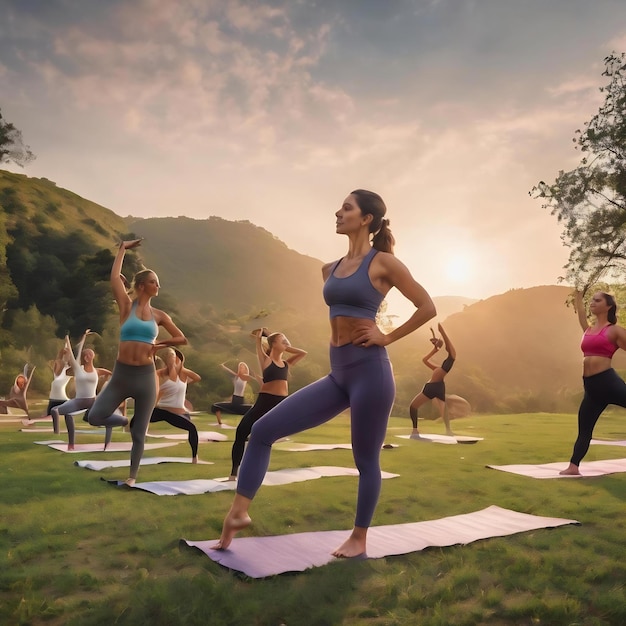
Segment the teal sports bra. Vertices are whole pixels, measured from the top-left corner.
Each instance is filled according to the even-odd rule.
[[[121,326],[120,331],[120,341],[135,341],[152,344],[154,343],[158,334],[158,326],[153,316],[150,320],[142,320],[136,316],[136,300],[132,305],[131,311],[128,317]]]

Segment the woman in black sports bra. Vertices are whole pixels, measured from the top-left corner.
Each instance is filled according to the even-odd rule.
[[[245,449],[245,445],[253,425],[263,416],[288,396],[288,382],[289,366],[293,366],[306,356],[307,352],[301,349],[292,347],[285,335],[279,332],[272,333],[267,336],[268,351],[263,348],[263,335],[268,329],[261,328],[255,332],[257,357],[263,374],[263,381],[256,401],[250,410],[245,413],[237,428],[231,454],[232,460],[232,468],[229,480],[235,481]],[[283,359],[283,353],[288,353],[290,357]]]
[[[438,328],[443,340],[437,338],[433,331],[433,336],[430,340],[434,348],[422,359],[423,363],[432,370],[432,375],[419,394],[414,397],[410,404],[409,411],[413,426],[411,438],[420,439],[418,427],[418,409],[428,401],[432,401],[437,407],[446,429],[446,435],[450,436],[454,435],[450,426],[450,422],[446,410],[445,377],[452,367],[456,357],[456,351],[442,325],[438,323]],[[439,367],[429,360],[445,345],[448,356]]]

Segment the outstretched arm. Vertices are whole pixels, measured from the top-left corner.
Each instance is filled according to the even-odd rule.
[[[589,327],[586,311],[583,298],[583,292],[577,289],[574,293],[574,307],[577,314],[580,325],[583,331],[586,331]]]
[[[439,322],[438,329],[440,333],[443,338],[446,350],[448,354],[452,359],[456,359],[456,351],[453,345],[445,331],[442,325]]]
[[[79,363],[76,358],[73,352],[71,345],[70,340],[67,334],[64,339],[65,343],[65,349],[67,354],[73,371],[75,372],[78,367],[79,367]],[[82,350],[82,345],[81,348]]]
[[[225,365],[225,363],[221,363],[221,367],[230,374],[235,377],[236,376],[238,374]]]

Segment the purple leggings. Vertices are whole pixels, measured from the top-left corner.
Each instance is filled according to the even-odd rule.
[[[370,525],[379,496],[381,485],[381,474],[379,458],[386,432],[388,420],[395,396],[395,384],[391,365],[385,347],[375,346],[367,348],[347,344],[340,347],[330,347],[331,373],[325,377],[301,389],[284,400],[254,424],[241,466],[236,492],[252,500],[263,480],[269,465],[272,444],[277,440],[325,423],[349,407],[351,411],[351,434],[353,455],[359,474],[359,482],[355,526],[366,528]]]

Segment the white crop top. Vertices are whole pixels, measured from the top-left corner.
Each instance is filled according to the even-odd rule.
[[[70,365],[65,365],[63,369],[59,375],[54,375],[51,385],[49,398],[55,400],[69,400],[66,392],[66,388],[71,378],[67,373]]]
[[[166,408],[168,407],[173,408],[186,409],[184,404],[186,395],[187,383],[182,381],[178,378],[174,381],[169,378],[160,383],[160,397],[156,406]]]
[[[240,397],[244,396],[247,381],[243,379],[238,376],[234,376],[234,388],[233,395],[240,396]]]
[[[78,368],[74,368],[74,375],[76,391],[75,398],[91,398],[95,397],[99,378],[97,370],[95,369],[91,372],[86,372],[83,366],[79,366]]]

